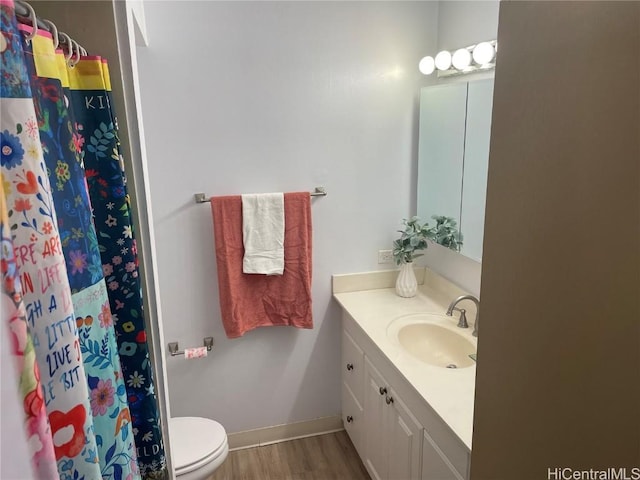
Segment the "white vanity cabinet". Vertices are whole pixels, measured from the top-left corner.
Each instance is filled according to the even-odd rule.
[[[469,452],[421,396],[398,371],[393,364],[367,336],[348,313],[343,312],[342,351],[342,410],[345,428],[373,480],[464,480],[468,478],[469,462]]]

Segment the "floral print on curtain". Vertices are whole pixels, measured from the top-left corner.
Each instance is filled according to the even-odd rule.
[[[126,390],[123,379],[107,291],[102,271],[99,249],[92,217],[83,165],[77,148],[62,86],[52,40],[40,30],[32,41],[23,43],[44,156],[52,189],[63,253],[67,261],[67,272],[72,294],[72,300],[79,337],[79,345],[83,360],[89,388],[89,395],[102,476],[104,480],[132,480],[139,477]],[[32,28],[20,26],[21,31],[30,32]]]
[[[20,277],[28,327],[32,335],[43,389],[44,400],[51,428],[54,451],[62,480],[100,479],[100,472],[88,391],[66,269],[66,263],[61,250],[57,221],[43,155],[33,103],[18,30],[12,3],[2,0],[0,4],[1,29],[2,71],[0,78],[0,128],[1,156],[0,169],[9,208],[8,217]]]
[[[71,95],[74,114],[84,141],[84,161],[102,260],[102,266],[108,289],[111,309],[114,315],[118,344],[132,418],[140,470],[144,479],[163,478],[166,473],[166,464],[153,377],[146,336],[138,266],[137,247],[132,225],[131,212],[117,136],[117,123],[111,109],[110,86],[107,67],[99,57],[84,57],[75,67],[68,70],[71,83]]]
[[[27,328],[25,307],[22,300],[20,278],[8,223],[8,216],[3,182],[0,182],[0,207],[1,263],[2,285],[0,303],[0,311],[3,319],[8,323],[0,328],[8,328],[12,350],[19,381],[21,400],[24,409],[27,438],[31,449],[33,472],[38,479],[58,479],[58,474],[50,427],[46,413],[43,392],[40,380],[40,374],[31,337]]]

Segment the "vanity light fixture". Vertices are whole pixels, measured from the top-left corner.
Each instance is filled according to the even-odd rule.
[[[473,48],[473,54],[472,52],[473,59],[477,64],[482,65],[487,65],[491,63],[495,56],[496,51],[494,45],[488,42],[481,42]]]
[[[438,76],[445,76],[458,75],[489,70],[495,67],[497,47],[497,40],[483,42],[456,50],[453,54],[450,51],[444,50],[438,53],[434,58],[430,56],[426,56],[420,60],[419,67],[420,72],[426,75],[429,75],[437,70]]]
[[[435,71],[435,61],[433,57],[429,56],[424,56],[419,63],[419,71],[425,75],[429,75]]]
[[[451,67],[452,63],[452,57],[450,51],[441,51],[436,55],[435,60],[435,66],[439,71],[443,71],[447,70]]]
[[[453,67],[461,71],[467,68],[471,65],[472,59],[472,55],[470,51],[465,48],[460,49],[456,50],[452,57],[452,61]]]

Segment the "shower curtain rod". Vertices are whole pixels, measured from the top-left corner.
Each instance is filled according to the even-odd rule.
[[[67,43],[64,32],[59,32],[54,23],[49,20],[39,18],[37,15],[35,17],[37,28],[48,32],[52,34],[56,34],[51,30],[55,29],[59,34],[59,42]],[[21,0],[16,0],[14,3],[14,7],[16,16],[29,21],[32,22],[30,8],[33,9],[31,5]],[[79,43],[71,38],[71,42],[76,42],[79,46]],[[68,48],[73,49],[71,45]],[[87,50],[81,49],[85,52]]]
[[[14,5],[16,16],[26,19],[30,19],[30,13],[28,9],[24,4],[26,2],[22,2],[17,0]],[[52,34],[50,27],[39,18],[36,15],[36,20],[38,28],[46,31]]]
[[[314,191],[309,193],[310,197],[323,196],[327,196],[327,191],[326,193],[325,187],[319,186],[321,187],[315,187]],[[206,203],[210,202],[210,199],[206,197],[204,193],[195,193],[194,198],[196,203]]]

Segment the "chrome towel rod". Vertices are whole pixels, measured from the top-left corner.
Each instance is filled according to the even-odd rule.
[[[322,196],[326,196],[327,194],[325,187],[320,186],[322,187],[315,187],[314,191],[309,193],[311,197]],[[194,194],[195,203],[206,203],[210,202],[210,199],[206,197],[204,193],[198,193]]]
[[[169,353],[173,356],[185,355],[185,351],[180,351],[178,342],[172,342],[168,344]],[[207,350],[208,352],[212,350],[214,342],[214,337],[203,337],[203,345]]]

